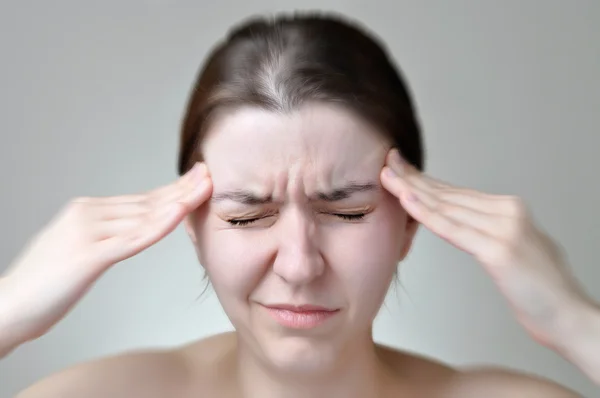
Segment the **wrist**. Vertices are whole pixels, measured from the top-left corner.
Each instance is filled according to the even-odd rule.
[[[560,338],[556,347],[560,354],[579,368],[596,382],[600,384],[600,305],[589,298],[585,298],[570,308],[569,312],[563,317],[564,321],[559,334]]]
[[[555,344],[557,348],[568,352],[573,349],[575,344],[591,332],[588,330],[593,327],[593,313],[594,303],[588,299],[578,298],[580,299],[568,301],[568,304],[563,305],[558,317],[558,321],[556,325]]]

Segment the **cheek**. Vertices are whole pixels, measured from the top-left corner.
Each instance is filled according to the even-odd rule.
[[[354,226],[350,225],[340,229],[339,234],[334,232],[327,234],[326,253],[330,257],[329,262],[332,266],[338,268],[334,271],[341,278],[349,296],[365,302],[361,305],[378,306],[385,295],[398,265],[402,250],[402,244],[405,238],[406,215],[395,202],[386,202],[371,214],[371,218],[367,223]]]
[[[261,243],[260,234],[244,233],[234,229],[219,229],[211,219],[214,215],[206,215],[196,221],[198,250],[201,254],[201,262],[215,291],[222,302],[248,295],[252,292],[261,279],[268,268],[270,255],[266,249],[267,245]]]
[[[385,199],[370,216],[369,221],[362,224],[337,224],[322,231],[319,244],[321,253],[331,268],[337,288],[342,288],[349,300],[361,300],[361,306],[377,307],[386,293],[399,261],[405,234],[406,215],[395,200]],[[273,242],[273,237],[264,230],[249,231],[251,230],[222,229],[222,222],[213,219],[215,215],[206,211],[197,215],[195,223],[198,249],[202,265],[205,269],[216,293],[224,306],[240,299],[244,300],[258,287],[274,260],[275,253]]]

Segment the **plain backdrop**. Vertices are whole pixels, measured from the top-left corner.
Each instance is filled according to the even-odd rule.
[[[0,272],[6,268],[34,233],[51,218],[70,197],[85,195],[112,195],[138,192],[171,182],[175,178],[178,127],[192,82],[208,50],[233,24],[248,16],[285,10],[314,9],[340,12],[368,26],[385,41],[412,88],[425,133],[429,173],[450,182],[494,193],[522,195],[537,220],[565,248],[574,273],[593,297],[600,300],[600,269],[597,254],[600,237],[600,192],[598,174],[600,167],[600,2],[595,0],[413,1],[398,0],[206,1],[151,0],[143,1],[4,1],[0,4]],[[133,349],[175,346],[232,328],[211,290],[200,300],[203,272],[181,226],[173,234],[145,252],[113,268],[60,324],[44,337],[23,346],[0,362],[0,397],[8,397],[42,377],[82,361]],[[391,291],[374,327],[379,342],[433,356],[454,365],[494,364],[536,373],[556,380],[592,398],[599,390],[570,364],[551,351],[534,343],[515,321],[507,305],[481,267],[474,260],[422,229],[411,254],[401,267],[402,288]]]

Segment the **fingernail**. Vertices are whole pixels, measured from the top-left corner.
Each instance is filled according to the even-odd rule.
[[[397,148],[393,148],[390,152],[390,160],[395,163],[401,163],[401,158],[399,152]]]
[[[400,155],[399,151],[395,148],[391,150],[390,157],[390,167],[392,167],[397,174],[400,175],[403,173],[403,162]]]
[[[203,177],[205,173],[206,167],[203,163],[196,163],[194,166],[194,170],[193,172],[195,177]]]
[[[397,175],[394,170],[393,170],[388,166],[387,165],[384,169],[384,174],[388,177],[393,178],[397,177]]]
[[[188,176],[194,176],[196,174],[198,167],[198,163],[195,163],[185,174]]]

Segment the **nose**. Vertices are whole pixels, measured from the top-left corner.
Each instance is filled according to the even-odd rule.
[[[318,232],[315,221],[300,210],[290,210],[288,213],[280,216],[279,227],[276,232],[278,235],[278,250],[273,266],[274,272],[288,283],[294,285],[300,285],[307,284],[314,280],[323,274],[325,267],[324,260],[319,249],[318,238],[317,234]]]

